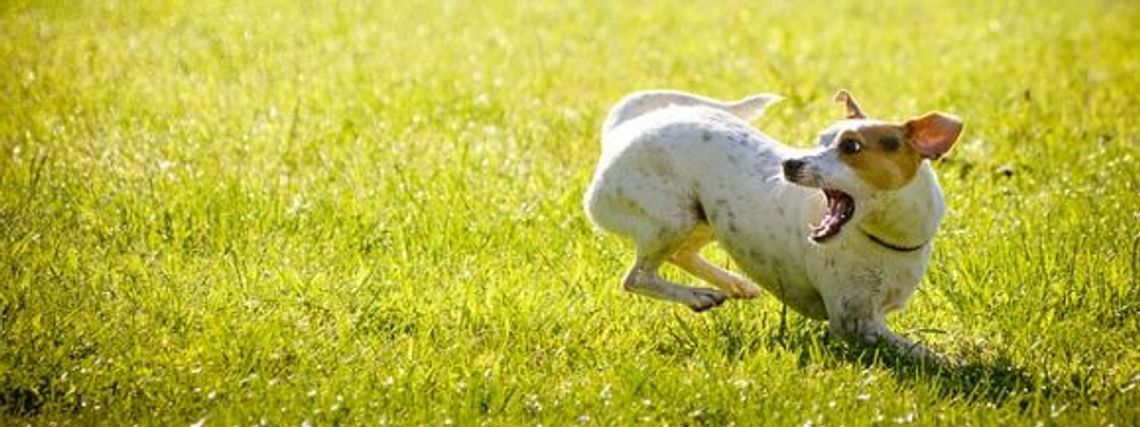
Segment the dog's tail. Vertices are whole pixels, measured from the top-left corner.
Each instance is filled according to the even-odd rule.
[[[752,95],[733,102],[725,102],[679,91],[660,90],[638,92],[627,96],[619,102],[609,113],[603,127],[603,132],[607,132],[627,121],[652,111],[671,106],[703,106],[722,110],[737,116],[746,121],[751,121],[759,118],[767,107],[783,99],[777,95],[764,93]]]

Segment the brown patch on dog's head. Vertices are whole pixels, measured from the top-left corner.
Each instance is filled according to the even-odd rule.
[[[861,179],[882,190],[894,190],[906,185],[915,175],[923,159],[937,159],[947,152],[956,141],[963,127],[962,122],[955,117],[941,113],[929,113],[899,125],[886,123],[872,122],[862,126],[840,132],[834,142],[841,161],[853,169]]]
[[[878,123],[844,131],[837,135],[835,147],[841,160],[855,171],[861,179],[882,190],[892,190],[902,187],[912,179],[916,173],[923,157],[908,140],[904,127],[898,125]]]

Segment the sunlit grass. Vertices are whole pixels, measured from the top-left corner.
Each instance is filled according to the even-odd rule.
[[[1140,140],[1136,118],[1140,89],[1140,13],[1132,2],[1052,2],[1006,5],[995,2],[771,2],[767,4],[536,2],[41,2],[13,1],[0,7],[0,423],[190,424],[204,419],[207,425],[331,423],[563,425],[690,424],[714,425],[924,423],[950,424],[1136,424],[1140,415]],[[617,283],[631,255],[628,243],[593,231],[580,210],[581,195],[598,154],[597,130],[608,106],[628,91],[669,86],[727,99],[765,90],[787,97],[756,125],[791,145],[804,145],[839,112],[828,96],[849,87],[872,116],[895,120],[939,108],[966,120],[964,139],[938,168],[950,207],[925,286],[891,325],[968,364],[962,371],[937,372],[856,360],[848,349],[826,343],[824,325],[784,312],[777,301],[735,302],[705,314],[624,294]]]

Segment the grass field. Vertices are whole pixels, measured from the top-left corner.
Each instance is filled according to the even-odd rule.
[[[176,1],[36,2],[9,0],[0,7],[0,424],[315,425],[851,425],[907,423],[957,425],[1137,425],[1140,413],[1140,5],[1133,1],[957,2],[609,2],[406,2]],[[829,101],[836,89],[849,87],[872,116],[898,120],[934,109],[957,113],[968,123],[962,141],[938,168],[950,207],[926,281],[908,309],[890,318],[892,327],[968,364],[961,370],[934,371],[878,361],[826,340],[826,325],[786,312],[775,299],[732,303],[706,314],[622,293],[618,282],[632,255],[628,243],[593,230],[579,204],[598,154],[598,129],[608,107],[626,92],[668,86],[728,99],[766,90],[787,97],[756,125],[790,145],[804,146],[841,111]],[[727,256],[712,247],[709,257],[728,266]]]

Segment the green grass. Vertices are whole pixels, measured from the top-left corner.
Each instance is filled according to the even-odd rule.
[[[0,424],[248,424],[613,425],[850,425],[906,423],[958,425],[1134,425],[1140,422],[1140,33],[1140,6],[1130,1],[962,2],[785,2],[705,5],[697,2],[343,2],[319,6],[283,1],[16,2],[0,2]],[[632,255],[628,242],[593,231],[579,204],[598,153],[598,129],[608,107],[627,91],[672,86],[725,99],[766,90],[788,97],[756,125],[787,143],[803,146],[840,112],[828,99],[837,88],[849,87],[872,116],[898,120],[936,108],[963,116],[968,130],[947,160],[937,164],[950,207],[924,287],[906,310],[890,318],[891,326],[969,364],[962,371],[932,371],[856,357],[850,349],[827,342],[824,325],[787,312],[773,299],[732,303],[706,314],[622,293],[618,282]],[[709,256],[726,265],[727,256],[711,248]]]

